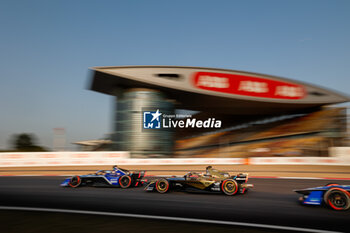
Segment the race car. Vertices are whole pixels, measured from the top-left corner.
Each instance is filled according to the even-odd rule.
[[[328,185],[312,188],[302,189],[298,190],[294,190],[295,192],[304,195],[298,199],[302,204],[309,205],[325,205],[335,210],[348,210],[350,207],[350,185],[341,185],[333,183],[326,184]]]
[[[126,169],[119,168],[118,166],[113,166],[113,171],[104,170],[100,170],[95,173],[86,175],[76,176],[71,177],[66,179],[61,185],[63,187],[69,187],[76,188],[82,186],[90,186],[99,187],[104,186],[117,187],[126,188],[133,187],[137,187],[142,185],[142,181],[141,181],[145,174],[145,171],[130,171]]]
[[[156,191],[160,193],[165,193],[173,189],[178,189],[186,191],[192,191],[199,192],[197,191],[212,192],[221,192],[227,195],[234,195],[238,193],[244,194],[248,189],[254,186],[251,184],[247,184],[248,178],[248,174],[244,173],[241,173],[235,176],[230,176],[230,174],[226,172],[220,171],[214,169],[210,166],[208,166],[205,173],[189,172],[182,177],[177,177],[175,176],[167,178],[157,178],[150,181],[146,186],[144,190],[147,191]]]

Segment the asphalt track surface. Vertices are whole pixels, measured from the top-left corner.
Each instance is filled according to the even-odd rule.
[[[344,211],[338,212],[324,207],[312,206],[302,206],[297,202],[299,195],[291,190],[323,185],[332,181],[330,180],[279,179],[252,179],[248,181],[256,186],[244,195],[229,196],[211,193],[207,194],[198,193],[171,192],[164,194],[153,192],[146,192],[141,188],[131,188],[127,189],[115,188],[96,188],[92,187],[70,188],[63,188],[59,186],[65,177],[0,177],[0,206],[10,206],[33,207],[78,210],[101,211],[107,212],[165,216],[187,218],[192,218],[274,225],[344,232],[350,232],[350,211]],[[350,185],[350,181],[342,181],[338,180],[333,182]]]

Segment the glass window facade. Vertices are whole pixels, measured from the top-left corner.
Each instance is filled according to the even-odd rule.
[[[159,91],[150,89],[138,88],[131,89],[124,90],[121,96],[117,100],[114,124],[113,143],[113,149],[121,151],[130,151],[133,158],[134,157],[148,157],[152,156],[159,157],[165,157],[173,155],[174,138],[174,129],[143,129],[143,111],[150,111],[154,112],[158,109],[163,114],[174,114],[174,106],[173,101],[169,100]]]

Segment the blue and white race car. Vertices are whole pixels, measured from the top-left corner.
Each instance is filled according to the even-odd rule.
[[[145,171],[131,171],[117,167],[118,166],[113,166],[113,171],[104,170],[100,170],[95,173],[86,175],[74,176],[66,179],[61,185],[63,187],[72,187],[74,188],[82,186],[89,186],[100,187],[106,186],[126,188],[133,187],[137,187],[142,185],[141,179],[145,176]]]
[[[350,185],[341,185],[333,183],[326,184],[328,185],[317,187],[298,190],[294,190],[294,191],[303,195],[303,196],[299,198],[302,204],[309,205],[322,205],[324,204],[335,210],[346,210],[350,208]]]

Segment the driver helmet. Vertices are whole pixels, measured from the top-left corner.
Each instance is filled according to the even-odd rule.
[[[209,169],[212,169],[212,166],[207,166],[206,168],[206,172],[209,176]]]

